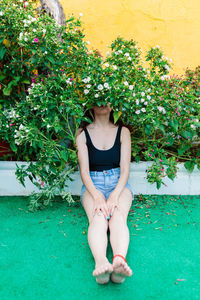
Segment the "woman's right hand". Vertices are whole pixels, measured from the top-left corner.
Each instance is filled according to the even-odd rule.
[[[101,192],[97,190],[97,191],[94,197],[94,204],[93,217],[96,213],[97,214],[102,212],[106,220],[109,218],[110,218],[109,211],[107,205],[106,200],[104,196]]]

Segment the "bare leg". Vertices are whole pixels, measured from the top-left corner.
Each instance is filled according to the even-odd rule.
[[[129,244],[129,240],[130,236],[129,231],[127,224],[127,219],[128,213],[132,203],[132,197],[130,192],[126,187],[121,194],[119,200],[119,210],[115,209],[113,215],[109,221],[110,237],[110,241],[112,248],[113,252],[113,256],[119,254],[125,257],[127,253]],[[121,283],[128,277],[132,275],[132,271],[128,265],[121,257],[117,256],[113,262],[113,268],[114,270],[111,277],[112,281],[117,283]]]
[[[108,282],[110,278],[110,274],[113,270],[113,266],[109,262],[106,256],[107,244],[107,239],[108,221],[104,218],[103,214],[99,216],[95,214],[95,216],[92,215],[93,209],[93,200],[91,196],[87,190],[83,193],[83,205],[89,220],[88,235],[88,242],[95,261],[95,269],[93,272],[93,276],[95,276],[98,283],[103,284]]]

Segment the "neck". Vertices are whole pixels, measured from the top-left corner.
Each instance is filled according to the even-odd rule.
[[[109,127],[110,124],[109,115],[104,115],[100,116],[96,116],[94,121],[93,123],[95,127],[101,128],[105,128]]]

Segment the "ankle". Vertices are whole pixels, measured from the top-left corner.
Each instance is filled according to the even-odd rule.
[[[107,263],[108,261],[107,257],[105,256],[101,257],[99,257],[95,259],[95,263],[96,267],[97,265],[101,265]]]

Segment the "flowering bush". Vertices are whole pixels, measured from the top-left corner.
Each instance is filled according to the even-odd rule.
[[[144,63],[141,58],[141,51],[133,40],[128,41],[119,36],[113,41],[107,55],[104,59],[98,50],[88,51],[81,28],[80,20],[75,20],[72,16],[63,27],[58,25],[49,17],[39,13],[30,5],[24,7],[22,2],[18,1],[12,7],[10,0],[3,0],[1,31],[5,30],[5,35],[1,35],[1,89],[2,112],[0,116],[0,137],[10,142],[11,147],[17,156],[17,160],[32,161],[28,166],[17,167],[16,176],[23,185],[26,176],[42,191],[38,193],[31,193],[30,210],[50,204],[55,195],[59,191],[62,197],[69,202],[74,201],[69,193],[65,193],[66,180],[71,179],[70,175],[78,169],[77,152],[75,141],[77,130],[82,120],[91,121],[84,116],[85,112],[94,105],[110,103],[114,113],[114,121],[121,119],[131,129],[132,149],[132,161],[148,160],[153,162],[152,166],[147,169],[147,180],[151,183],[156,183],[159,189],[165,176],[173,180],[177,172],[177,161],[183,161],[187,170],[192,171],[195,165],[200,169],[199,125],[200,91],[200,84],[199,67],[194,71],[188,69],[184,77],[168,76],[171,65],[171,60],[164,56],[163,52],[158,45],[150,49],[145,57],[145,63],[149,61],[149,67],[143,68]]]

